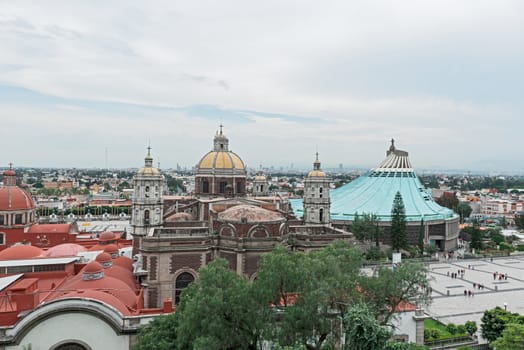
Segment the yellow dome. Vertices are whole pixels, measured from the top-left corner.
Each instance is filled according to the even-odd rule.
[[[263,175],[259,175],[255,176],[255,181],[266,181],[266,177]]]
[[[137,175],[148,176],[153,176],[160,175],[160,171],[156,168],[152,167],[143,167],[138,170]]]
[[[231,169],[244,170],[245,166],[243,162],[238,155],[233,152],[229,151],[210,151],[202,158],[197,166],[198,169]]]
[[[308,177],[326,177],[326,175],[323,171],[319,170],[314,170],[310,172],[309,171]]]

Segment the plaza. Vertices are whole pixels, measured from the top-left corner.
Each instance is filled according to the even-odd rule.
[[[431,293],[432,301],[430,305],[426,307],[426,314],[446,324],[448,323],[463,324],[467,321],[475,321],[480,329],[481,319],[485,310],[491,309],[497,306],[502,308],[506,307],[508,311],[524,314],[524,256],[513,256],[509,257],[456,260],[430,264]],[[457,274],[455,279],[453,274]]]

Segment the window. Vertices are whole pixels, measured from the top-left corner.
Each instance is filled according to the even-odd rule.
[[[0,233],[0,245],[4,245],[6,244],[5,239],[5,233],[1,232]]]
[[[209,193],[209,182],[206,180],[204,180],[202,184],[202,192],[205,193]]]
[[[226,185],[227,187],[227,182],[220,182],[219,187],[219,193],[225,193]]]
[[[69,342],[62,344],[55,348],[53,349],[56,350],[87,350],[87,348],[75,342]]]
[[[180,296],[182,292],[188,285],[194,281],[194,278],[192,274],[185,272],[184,272],[177,277],[175,284],[175,304],[178,304],[180,301]]]
[[[239,193],[243,193],[242,182],[240,181],[237,182],[237,187],[236,192]]]
[[[22,214],[15,214],[15,224],[17,225],[22,224]]]
[[[0,225],[4,225],[5,223],[4,219],[4,215],[0,215]]]
[[[150,223],[150,212],[149,210],[145,210],[144,213],[144,225],[149,225]]]
[[[320,209],[319,212],[319,221],[322,222],[323,222],[323,215],[324,217],[323,213],[324,215],[323,209]]]

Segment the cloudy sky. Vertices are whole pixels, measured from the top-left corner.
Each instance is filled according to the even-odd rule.
[[[105,1],[14,1],[0,0],[0,167],[12,162],[19,166],[105,167],[106,156],[110,167],[140,167],[150,139],[153,157],[164,167],[193,166],[212,146],[212,137],[222,121],[231,147],[250,167],[279,166],[310,167],[317,148],[324,167],[373,167],[380,163],[392,137],[399,148],[409,151],[413,165],[419,169],[458,169],[524,172],[524,0],[439,0],[243,1]]]

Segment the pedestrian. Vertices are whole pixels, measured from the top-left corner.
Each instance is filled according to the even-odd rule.
[[[467,291],[465,288],[464,292],[464,296],[467,296]]]

